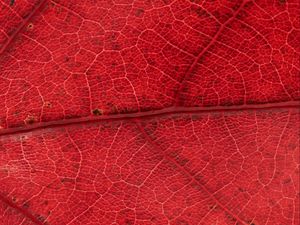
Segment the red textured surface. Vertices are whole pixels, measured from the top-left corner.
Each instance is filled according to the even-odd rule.
[[[111,225],[207,225],[215,224],[251,225],[299,225],[299,214],[300,58],[300,5],[298,0],[255,1],[121,0],[72,1],[0,0],[0,225],[64,224]]]

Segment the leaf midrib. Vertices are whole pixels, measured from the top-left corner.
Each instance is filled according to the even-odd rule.
[[[50,128],[61,127],[79,124],[86,124],[99,122],[104,121],[109,121],[128,120],[148,118],[156,117],[160,117],[170,115],[194,114],[213,113],[237,112],[242,111],[270,110],[278,109],[287,109],[291,108],[300,109],[300,101],[289,101],[287,102],[272,103],[262,104],[242,105],[226,106],[213,106],[209,107],[205,106],[193,107],[170,107],[162,109],[140,112],[121,114],[115,114],[105,115],[80,117],[71,119],[57,120],[46,122],[41,122],[21,127],[16,127],[8,128],[0,130],[0,137],[8,135],[18,134],[35,131],[36,130]]]

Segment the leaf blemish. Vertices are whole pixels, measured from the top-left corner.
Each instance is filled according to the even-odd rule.
[[[140,8],[138,8],[135,12],[135,16],[138,17],[142,17],[144,13],[144,9]]]
[[[45,107],[50,108],[52,108],[52,104],[50,102],[46,102],[44,103]]]
[[[32,123],[36,122],[35,117],[31,115],[27,116],[27,118],[25,119],[25,123],[31,125],[29,124],[34,124]]]
[[[26,202],[23,204],[23,208],[27,209],[28,207],[29,209],[29,204],[30,203]]]
[[[27,27],[28,31],[29,30],[33,29],[33,24],[31,23],[29,23]]]
[[[101,110],[97,108],[92,111],[93,115],[98,116],[103,114],[102,110]]]
[[[42,222],[43,222],[47,219],[42,215],[41,215],[37,214],[37,219]]]

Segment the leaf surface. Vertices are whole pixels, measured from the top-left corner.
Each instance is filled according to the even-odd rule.
[[[299,1],[210,1],[160,0],[150,1],[134,0],[78,1],[0,0],[0,146],[0,225],[29,224],[77,224],[150,225],[271,224],[299,225],[299,157],[300,41]]]

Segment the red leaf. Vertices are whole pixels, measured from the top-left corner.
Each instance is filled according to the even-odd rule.
[[[56,225],[75,224],[152,225],[277,224],[299,225],[299,106],[300,92],[299,1],[240,1],[152,0],[45,1],[0,0],[0,9],[0,139],[0,225],[48,224]]]

